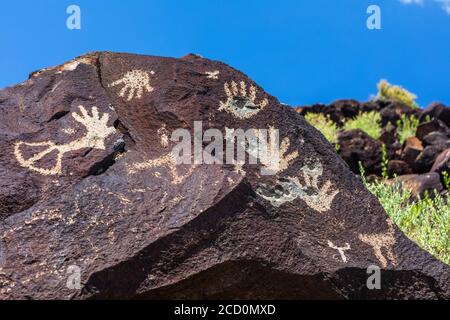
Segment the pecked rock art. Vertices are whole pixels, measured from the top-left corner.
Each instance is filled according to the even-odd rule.
[[[92,107],[92,115],[91,117],[82,105],[78,107],[81,114],[72,113],[72,117],[78,122],[84,126],[86,130],[86,134],[82,138],[75,140],[68,144],[58,145],[51,141],[37,142],[29,142],[19,141],[14,146],[14,154],[20,165],[28,169],[39,173],[43,175],[57,175],[62,173],[62,160],[65,153],[85,148],[89,148],[105,150],[105,139],[114,133],[116,128],[108,126],[109,114],[106,113],[102,115],[99,114],[97,107]],[[56,153],[56,160],[53,168],[42,168],[37,166],[36,163],[52,153]],[[24,158],[22,150],[23,146],[34,148],[44,148],[44,150],[39,152],[28,158]]]
[[[322,187],[319,187],[319,179],[323,172],[323,168],[321,162],[316,162],[305,166],[301,170],[304,180],[304,184],[301,183],[297,177],[291,177],[281,178],[278,182],[276,186],[268,189],[265,185],[261,187],[256,191],[261,197],[269,201],[273,206],[278,207],[288,202],[291,202],[299,198],[306,202],[309,207],[318,212],[323,213],[330,210],[333,201],[335,197],[339,192],[339,189],[332,191],[330,190],[332,186],[331,181],[326,181]]]
[[[386,220],[388,225],[388,229],[386,233],[370,234],[360,234],[359,237],[360,240],[365,243],[372,247],[375,255],[380,262],[385,269],[388,265],[388,261],[392,263],[394,266],[397,265],[397,259],[394,253],[393,248],[396,242],[395,237],[395,233],[394,224],[390,218]],[[383,255],[383,248],[385,253]]]
[[[243,80],[247,84],[254,82],[231,67],[199,57],[178,59],[103,52],[91,54],[92,66],[80,65],[75,70],[56,74],[55,70],[75,68],[68,66],[44,71],[23,84],[0,91],[0,146],[10,151],[0,155],[0,299],[264,299],[450,299],[450,268],[414,244],[393,225],[388,229],[384,221],[387,215],[377,200],[348,168],[325,139],[291,108],[279,104],[267,94],[259,91],[253,105],[259,105],[264,96],[271,102],[270,109],[241,121],[227,112],[217,113],[220,101],[226,100],[222,85],[227,82],[232,99],[233,79]],[[179,164],[169,155],[172,145],[167,130],[192,127],[195,121],[207,120],[209,128],[215,128],[222,132],[240,122],[244,128],[288,128],[279,139],[279,154],[285,161],[277,175],[260,175],[261,168],[274,167],[270,159],[258,159],[258,164],[245,166],[246,177],[235,173],[229,164]],[[108,170],[86,175],[87,163],[83,161],[70,177],[56,175],[61,169],[53,160],[69,150],[86,146],[106,148],[107,152],[95,152],[88,158],[103,161],[110,150],[125,150],[119,161],[108,161]],[[163,94],[150,94],[144,87],[141,96],[152,100],[134,109],[138,89],[134,89],[130,103],[130,89],[125,90],[122,98],[118,97],[125,81],[109,89],[104,86],[125,77],[116,70],[134,70],[138,64],[143,70],[158,70],[159,77],[149,75],[150,84]],[[48,123],[48,118],[69,96],[92,101],[87,110],[73,109],[83,122],[68,114],[57,140],[44,135],[59,122]],[[367,269],[374,261],[384,265],[382,290],[367,290]],[[81,290],[67,288],[67,270],[72,264],[82,269]],[[80,152],[72,152],[62,158],[62,173],[74,166]],[[219,79],[206,80],[205,71],[219,70]],[[252,99],[248,85],[244,96],[237,81],[238,98]],[[111,106],[96,116],[92,105]],[[44,132],[40,140],[25,138],[32,132]],[[164,94],[179,89],[190,98],[180,100],[179,94]],[[46,177],[34,174],[36,170],[55,176]],[[116,132],[112,127],[112,114],[117,122]],[[39,147],[26,144],[44,141]],[[271,275],[261,281],[261,274]]]
[[[208,79],[218,80],[219,78],[220,71],[216,71],[218,70],[214,71],[209,71],[205,72],[205,76],[206,75]]]
[[[259,161],[262,166],[261,171],[264,175],[272,175],[277,174],[288,169],[294,160],[299,157],[299,152],[296,150],[288,153],[291,143],[289,137],[284,137],[280,145],[279,140],[279,131],[272,126],[270,126],[266,134],[261,130],[254,130],[254,137],[247,137],[250,139],[240,140],[240,145],[250,156]],[[235,129],[225,128],[227,142],[228,141],[232,141],[235,137]],[[235,170],[238,173],[245,175],[243,168],[244,163],[234,160]]]
[[[329,247],[338,251],[343,262],[346,263],[347,263],[348,259],[345,254],[345,251],[347,251],[351,249],[350,244],[346,243],[344,247],[339,247],[333,244],[333,242],[329,241],[328,240],[328,245]]]
[[[231,114],[235,117],[241,119],[248,119],[254,116],[264,109],[268,106],[268,99],[266,98],[262,99],[261,101],[257,102],[257,89],[252,84],[248,88],[246,83],[242,80],[238,85],[235,81],[231,81],[231,83],[226,82],[224,85],[224,89],[227,99],[225,102],[220,101],[219,111],[225,111]]]
[[[141,70],[133,70],[128,72],[120,79],[110,84],[109,87],[113,87],[121,85],[123,86],[121,90],[118,95],[125,98],[128,91],[128,96],[125,100],[130,101],[136,98],[138,99],[142,98],[143,93],[146,92],[150,93],[154,91],[154,88],[150,84],[150,75],[154,75],[156,73],[153,71],[148,72]]]
[[[132,164],[128,169],[128,174],[134,174],[150,169],[166,168],[169,170],[171,177],[171,183],[175,185],[181,184],[187,178],[192,175],[197,165],[190,166],[186,173],[182,174],[178,172],[176,160],[175,156],[171,153],[167,154],[158,158]],[[159,176],[161,174],[157,172],[154,175]]]
[[[299,152],[296,150],[288,154],[291,143],[289,137],[285,137],[279,145],[279,140],[278,133],[273,126],[270,126],[268,132],[268,140],[266,143],[266,138],[261,131],[258,131],[258,138],[259,142],[256,147],[254,144],[250,144],[249,149],[249,153],[260,160],[261,163],[264,167],[266,174],[277,174],[288,169],[291,163],[299,156]]]
[[[167,129],[165,123],[162,127],[157,130],[157,134],[159,138],[160,144],[163,148],[167,148],[169,145],[169,133]]]

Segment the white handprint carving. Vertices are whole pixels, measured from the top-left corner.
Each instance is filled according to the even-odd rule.
[[[259,102],[256,101],[257,88],[252,85],[248,88],[245,82],[241,81],[239,85],[234,81],[232,81],[231,84],[225,83],[224,85],[224,89],[227,99],[225,102],[220,101],[219,111],[225,111],[240,119],[248,119],[252,117],[258,113],[265,108],[268,104],[267,98],[265,98]]]
[[[109,87],[115,87],[113,86],[123,85],[123,87],[119,93],[119,97],[125,97],[128,90],[127,101],[130,101],[136,97],[140,99],[145,91],[150,92],[154,91],[154,88],[150,84],[150,76],[148,72],[140,70],[133,70],[128,72],[120,79],[110,84]],[[153,75],[155,71],[151,71],[150,74]]]
[[[331,209],[331,205],[335,197],[339,192],[340,190],[330,191],[331,186],[331,182],[327,181],[322,188],[318,186],[319,182],[319,178],[323,173],[323,168],[320,162],[316,162],[315,164],[306,166],[301,169],[305,183],[305,185],[302,185],[297,177],[289,177],[283,178],[278,181],[277,185],[269,189],[265,186],[258,189],[257,193],[266,200],[270,201],[272,205],[278,207],[288,202],[291,202],[298,198],[302,199],[311,208],[318,212],[322,213]]]
[[[115,132],[115,127],[108,127],[109,115],[105,113],[101,117],[96,107],[92,107],[92,115],[91,117],[83,106],[79,106],[80,114],[73,112],[72,116],[75,120],[83,125],[87,131],[85,136],[81,138],[64,145],[58,145],[51,141],[39,142],[26,142],[20,141],[15,144],[14,151],[16,158],[20,165],[34,171],[38,172],[43,175],[54,175],[62,173],[62,160],[65,153],[85,148],[89,148],[105,150],[105,139]],[[56,153],[56,161],[53,167],[49,168],[42,168],[35,165],[40,160],[54,152]],[[26,160],[23,156],[22,149],[23,146],[40,148],[44,147],[44,150],[35,154]]]

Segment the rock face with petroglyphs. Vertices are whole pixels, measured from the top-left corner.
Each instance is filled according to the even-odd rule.
[[[406,238],[390,220],[374,196],[367,191],[320,133],[307,124],[300,114],[281,104],[245,75],[221,63],[191,55],[178,59],[110,53],[91,53],[60,66],[35,72],[22,84],[0,91],[0,263],[0,299],[160,299],[284,298],[369,299],[450,298],[450,269]],[[255,163],[228,162],[224,164],[199,162],[179,164],[172,151],[177,144],[171,133],[184,128],[194,136],[195,122],[202,124],[202,130],[217,129],[228,142],[238,130],[269,130],[269,155],[277,154],[280,159],[258,153],[260,147],[250,145],[247,152],[259,161]],[[369,290],[367,268],[373,264],[381,269],[381,290]],[[210,145],[203,138],[204,151]]]

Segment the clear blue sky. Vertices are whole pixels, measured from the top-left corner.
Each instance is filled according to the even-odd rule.
[[[402,3],[398,0],[277,0],[188,0],[107,1],[101,0],[17,0],[1,2],[0,7],[0,31],[2,47],[0,53],[0,88],[24,81],[30,72],[44,67],[59,64],[76,56],[93,50],[103,50],[178,57],[193,52],[208,58],[223,61],[243,71],[256,81],[268,92],[287,104],[300,105],[322,102],[327,103],[339,98],[353,98],[365,100],[376,91],[376,84],[380,78],[402,85],[418,95],[420,104],[425,105],[433,101],[441,101],[450,106],[450,16],[442,7],[447,0],[424,0],[422,5]],[[80,5],[82,12],[82,30],[72,32],[66,28],[66,7],[72,4]],[[371,31],[366,28],[366,10],[369,4],[378,4],[382,10],[382,31]]]

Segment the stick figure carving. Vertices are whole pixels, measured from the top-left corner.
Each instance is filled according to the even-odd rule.
[[[312,165],[304,166],[301,170],[303,174],[305,185],[302,185],[297,177],[289,177],[283,178],[278,181],[277,185],[269,189],[264,186],[259,188],[257,192],[260,196],[269,201],[275,206],[278,207],[288,202],[291,202],[300,197],[309,207],[318,212],[322,213],[330,210],[333,200],[340,190],[330,191],[331,185],[331,181],[327,181],[322,187],[319,187],[319,178],[323,173],[323,168],[321,162],[317,162]]]
[[[92,107],[92,115],[91,117],[82,105],[78,107],[81,114],[73,112],[72,117],[86,128],[86,135],[67,144],[62,145],[58,145],[51,141],[39,142],[26,142],[20,141],[15,144],[14,151],[16,158],[20,165],[43,175],[56,175],[62,173],[62,160],[65,153],[86,148],[105,150],[105,139],[115,132],[115,128],[108,126],[109,115],[106,113],[101,116],[98,111],[97,107]],[[36,163],[52,153],[56,153],[56,160],[55,165],[51,168],[43,168],[36,166]],[[45,148],[44,150],[35,154],[27,159],[23,157],[22,146],[41,148]]]
[[[205,75],[207,75],[207,78],[210,79],[216,80],[220,78],[219,77],[220,72],[216,70],[217,71],[209,71],[205,72]]]
[[[133,100],[135,97],[139,99],[143,96],[144,90],[149,93],[155,90],[150,84],[150,76],[148,72],[140,70],[133,70],[128,72],[120,79],[110,84],[109,87],[114,87],[120,85],[124,85],[119,93],[119,97],[125,97],[128,90],[128,96],[126,100],[129,101]],[[154,71],[150,71],[151,76],[155,74]]]
[[[388,259],[394,266],[397,265],[397,260],[392,247],[396,243],[395,236],[395,231],[393,222],[388,218],[387,221],[388,226],[388,230],[386,233],[370,234],[360,234],[359,237],[360,240],[365,243],[372,247],[375,255],[385,269],[388,264]],[[383,253],[382,248],[384,248],[386,252],[386,258]]]
[[[224,85],[224,89],[227,99],[225,102],[220,101],[219,111],[225,111],[231,114],[235,117],[241,119],[248,119],[252,117],[258,113],[262,110],[267,107],[268,103],[267,97],[259,102],[256,101],[257,89],[252,84],[248,89],[245,82],[241,81],[239,85],[234,81],[232,81],[231,84],[225,83]]]
[[[339,253],[343,262],[346,263],[347,263],[348,260],[345,254],[345,251],[347,251],[351,249],[350,245],[347,242],[345,246],[346,247],[338,247],[335,245],[330,241],[328,241],[328,246],[333,249],[338,250]]]

